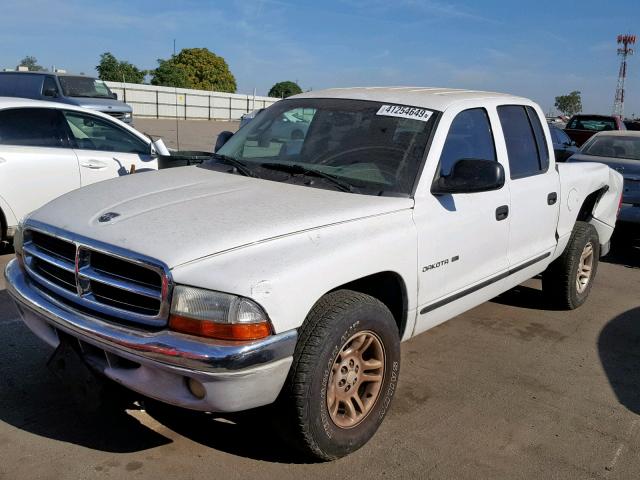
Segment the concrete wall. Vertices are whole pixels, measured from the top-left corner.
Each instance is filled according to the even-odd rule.
[[[243,114],[255,109],[267,107],[279,100],[278,98],[237,94],[208,91],[116,82],[106,82],[110,89],[118,95],[118,99],[128,103],[133,109],[134,117],[143,118],[172,118],[214,120],[238,120]]]

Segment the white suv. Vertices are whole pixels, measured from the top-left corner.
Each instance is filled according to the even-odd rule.
[[[76,188],[129,173],[133,165],[138,172],[142,169],[157,169],[157,160],[153,157],[151,140],[122,122],[102,113],[68,105],[27,99],[0,97],[0,241],[12,237],[15,228],[22,217],[53,199]]]

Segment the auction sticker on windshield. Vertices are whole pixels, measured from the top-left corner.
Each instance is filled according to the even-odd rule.
[[[393,105],[382,105],[376,115],[387,116],[405,118],[427,122],[434,112],[426,109],[414,107]]]

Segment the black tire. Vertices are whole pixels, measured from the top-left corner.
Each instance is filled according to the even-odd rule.
[[[302,326],[291,369],[280,402],[282,421],[289,427],[284,431],[288,441],[306,457],[315,460],[333,460],[344,456],[358,449],[372,438],[385,416],[397,387],[400,364],[399,330],[389,309],[375,298],[355,291],[340,290],[328,294],[316,303]],[[358,335],[372,335],[378,339],[383,348],[378,352],[385,357],[380,388],[368,411],[358,423],[348,428],[339,427],[332,419],[327,400],[329,382],[335,361],[351,338]],[[354,386],[354,391],[362,391],[364,383]]]
[[[588,297],[596,275],[600,253],[600,245],[597,232],[593,226],[585,222],[578,221],[575,225],[568,244],[562,255],[552,262],[542,276],[542,286],[544,294],[553,307],[571,310],[583,305]],[[589,244],[593,247],[591,274],[583,290],[578,291],[577,280],[582,253]]]

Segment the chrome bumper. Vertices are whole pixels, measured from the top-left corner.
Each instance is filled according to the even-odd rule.
[[[24,322],[35,334],[53,347],[59,344],[58,331],[64,332],[104,352],[103,374],[133,390],[168,403],[198,410],[211,411],[238,411],[274,402],[288,374],[297,338],[295,329],[255,342],[232,342],[203,339],[165,330],[153,332],[106,322],[86,314],[60,302],[35,286],[25,274],[15,258],[6,267],[5,274],[8,291],[15,301]],[[187,385],[189,378],[201,382],[207,392],[203,399],[192,394]],[[109,360],[114,356],[139,365],[135,368],[118,366],[118,362]]]

